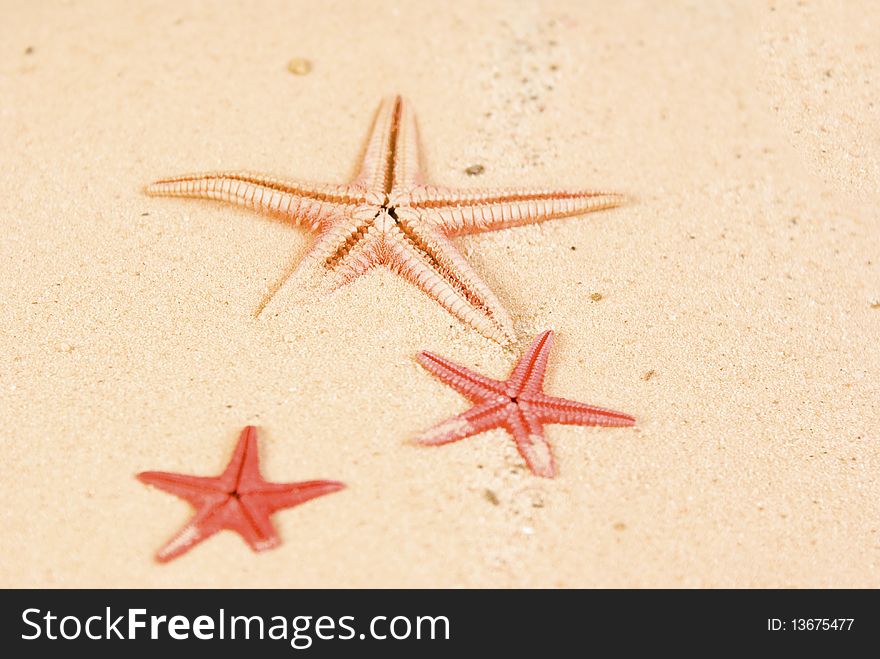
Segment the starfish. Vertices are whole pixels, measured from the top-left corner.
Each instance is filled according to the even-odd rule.
[[[325,184],[287,180],[241,172],[215,172],[162,179],[146,187],[147,195],[213,199],[251,208],[265,214],[278,216],[317,235],[301,263],[283,276],[257,308],[256,317],[262,314],[284,288],[288,297],[300,297],[307,292],[331,292],[381,264],[418,287],[461,320],[502,345],[510,342],[514,336],[512,319],[494,294],[463,257],[452,241],[455,236],[481,233],[615,207],[624,202],[623,194],[596,191],[455,189],[425,184],[419,163],[417,130],[413,111],[403,97],[387,97],[380,105],[357,176],[349,184]]]
[[[436,425],[416,438],[415,442],[424,445],[441,445],[453,442],[496,428],[504,428],[512,435],[518,450],[532,472],[539,476],[551,478],[557,473],[550,445],[544,435],[544,425],[550,423],[586,426],[620,427],[634,425],[635,419],[627,414],[547,395],[543,391],[543,381],[553,340],[553,332],[549,330],[537,336],[529,348],[517,363],[508,379],[501,381],[486,377],[429,352],[420,352],[417,359],[423,367],[475,404],[469,410]]]
[[[256,427],[246,426],[242,432],[231,461],[221,475],[216,477],[203,477],[161,472],[141,472],[138,479],[188,501],[196,508],[196,515],[156,554],[159,562],[167,562],[181,555],[219,531],[226,529],[234,531],[241,535],[254,551],[261,551],[278,546],[280,540],[270,520],[270,515],[279,510],[296,506],[314,498],[341,490],[345,487],[341,482],[321,480],[293,483],[271,483],[264,480],[260,474]]]

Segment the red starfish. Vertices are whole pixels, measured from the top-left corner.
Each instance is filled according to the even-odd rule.
[[[581,190],[515,189],[499,190],[451,189],[425,183],[420,161],[415,116],[410,104],[398,95],[382,101],[356,180],[343,185],[289,181],[245,172],[220,172],[165,178],[146,187],[147,195],[212,199],[251,208],[265,214],[279,216],[314,233],[317,239],[294,270],[290,270],[255,311],[258,316],[288,295],[300,299],[307,290],[328,292],[338,289],[376,267],[384,266],[414,284],[453,314],[496,342],[507,344],[514,338],[513,320],[484,280],[466,261],[454,243],[455,236],[483,233],[613,208],[625,202],[622,194]]]
[[[426,445],[440,445],[453,442],[496,428],[505,428],[513,437],[517,448],[534,474],[549,478],[555,477],[556,470],[551,448],[544,435],[544,424],[551,423],[590,426],[632,426],[636,420],[630,415],[547,395],[543,391],[543,380],[553,339],[553,332],[549,330],[539,334],[506,381],[495,380],[481,375],[429,352],[421,352],[417,359],[421,365],[441,380],[476,404],[465,412],[438,424],[420,435],[415,442]]]
[[[161,472],[141,472],[137,478],[147,484],[153,485],[188,501],[197,509],[196,515],[156,554],[159,562],[167,562],[179,556],[220,530],[227,529],[239,533],[256,552],[277,546],[281,542],[270,520],[271,514],[281,509],[297,506],[311,499],[344,489],[344,483],[322,480],[293,483],[271,483],[264,480],[260,474],[256,427],[248,426],[243,430],[232,458],[224,472],[219,477],[203,477]]]

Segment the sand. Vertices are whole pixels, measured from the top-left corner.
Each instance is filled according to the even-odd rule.
[[[158,2],[72,2],[4,3],[0,37],[0,404],[5,500],[0,517],[0,586],[452,586],[803,587],[880,586],[880,236],[877,213],[880,196],[880,12],[873,2],[722,2],[459,2],[448,9],[417,2],[248,3]],[[380,269],[338,292],[264,321],[252,317],[261,296],[308,247],[306,233],[250,212],[208,202],[146,198],[141,186],[161,176],[224,168],[333,182],[351,177],[379,99],[395,91],[407,95],[418,114],[426,174],[436,183],[457,186],[557,186],[606,188],[632,193],[637,202],[617,210],[462,239],[459,245],[516,319],[519,342],[509,349],[485,339],[404,281]],[[507,436],[498,430],[443,448],[415,448],[405,440],[468,404],[412,361],[417,350],[429,349],[495,377],[503,377],[534,334],[548,327],[557,331],[546,391],[633,413],[635,429],[548,428],[561,473],[554,481],[531,476]],[[262,469],[269,480],[339,479],[348,489],[273,517],[285,544],[257,555],[227,531],[166,566],[152,555],[191,515],[188,505],[133,478],[145,468],[213,476],[226,465],[242,425],[260,425]],[[304,76],[287,69],[295,57],[311,62]]]

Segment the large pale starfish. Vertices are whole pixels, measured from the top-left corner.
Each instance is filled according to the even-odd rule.
[[[557,473],[550,444],[544,436],[544,424],[560,424],[616,427],[633,425],[635,419],[627,414],[547,395],[543,391],[543,381],[553,340],[553,332],[549,330],[537,336],[529,348],[517,363],[508,379],[504,381],[491,379],[429,352],[420,352],[417,359],[423,367],[474,403],[470,409],[436,425],[416,438],[415,442],[426,445],[441,445],[457,441],[495,428],[505,428],[513,437],[517,448],[534,474],[551,479]]]
[[[341,185],[288,181],[256,174],[224,172],[189,175],[160,180],[145,188],[148,195],[218,199],[280,216],[317,234],[316,240],[297,267],[285,276],[256,310],[259,316],[282,288],[289,292],[329,291],[346,284],[377,265],[384,265],[420,288],[456,316],[499,343],[508,343],[514,336],[512,319],[494,294],[458,251],[451,239],[456,236],[479,233],[615,207],[622,203],[623,195],[606,192],[554,190],[463,190],[425,184],[420,167],[415,117],[408,103],[401,96],[386,98],[379,108],[358,175],[351,183]]]
[[[277,510],[299,505],[311,499],[344,489],[344,483],[322,480],[293,483],[273,483],[265,481],[260,474],[256,427],[247,426],[242,432],[231,461],[219,477],[203,477],[162,472],[143,472],[137,475],[140,481],[159,488],[186,500],[196,508],[196,514],[156,555],[160,562],[170,561],[221,530],[226,529],[239,533],[256,552],[277,546],[281,542],[269,518]]]

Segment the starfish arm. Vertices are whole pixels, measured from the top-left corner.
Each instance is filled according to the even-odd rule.
[[[278,546],[281,540],[270,519],[272,511],[249,496],[244,496],[230,502],[227,507],[229,511],[226,527],[239,533],[242,537],[254,551],[262,551]]]
[[[402,103],[401,96],[390,96],[383,99],[375,118],[355,183],[370,193],[380,195],[382,200],[377,203],[384,203],[384,197],[391,191],[393,184],[396,144]]]
[[[262,481],[259,472],[259,457],[257,439],[257,430],[255,426],[246,426],[240,433],[239,439],[230,461],[224,471],[217,479],[222,485],[226,492],[237,490],[242,482],[249,483]]]
[[[222,516],[228,498],[220,495],[214,502],[200,506],[195,516],[157,552],[156,557],[158,561],[164,563],[174,559],[185,553],[198,544],[209,538],[223,528],[218,518]]]
[[[327,249],[315,250],[315,255],[320,255],[321,272],[320,277],[321,287],[326,291],[332,291],[349,283],[377,265],[384,262],[385,246],[385,236],[381,226],[385,222],[392,222],[386,213],[376,212],[375,208],[363,208],[353,215],[351,221],[342,223],[334,238],[327,245]]]
[[[393,193],[408,192],[418,186],[422,185],[423,181],[420,164],[418,131],[414,112],[409,101],[401,98],[399,102],[399,115],[397,123],[397,131],[392,189]],[[393,199],[389,205],[395,205]]]
[[[515,413],[508,416],[505,426],[513,437],[518,451],[525,461],[530,470],[536,475],[547,478],[553,478],[556,474],[555,460],[549,443],[544,435],[543,426],[539,417],[530,408],[523,406],[518,406]]]
[[[228,490],[218,477],[203,477],[155,471],[140,472],[137,477],[140,481],[186,500],[198,507],[206,501],[211,500],[219,494],[221,495]]]
[[[282,216],[298,225],[317,231],[329,217],[348,212],[364,200],[363,191],[353,186],[285,181],[271,177],[241,172],[217,172],[211,173],[187,175],[159,180],[147,186],[144,191],[150,196],[183,197],[217,200]]]
[[[534,409],[539,418],[546,423],[587,426],[619,427],[632,426],[635,422],[635,418],[625,413],[543,394],[529,396],[529,403]]]
[[[536,337],[528,349],[518,361],[510,377],[507,381],[507,393],[511,396],[518,396],[542,391],[544,376],[554,340],[553,330],[547,330]]]
[[[471,370],[456,364],[434,353],[423,351],[418,354],[416,358],[419,364],[439,379],[473,402],[480,403],[496,401],[505,396],[504,389],[504,383],[484,376]]]
[[[261,483],[252,490],[248,489],[242,489],[243,500],[248,504],[249,508],[263,510],[270,514],[279,510],[296,506],[318,497],[337,492],[345,488],[343,483],[337,481],[323,480],[310,481],[294,483]]]
[[[483,403],[475,406],[465,412],[439,423],[417,436],[413,441],[417,444],[435,446],[451,443],[503,425],[508,412],[506,410],[509,402],[496,400]]]
[[[479,233],[577,215],[616,207],[625,203],[625,196],[618,193],[594,191],[536,190],[532,191],[514,190],[505,191],[453,190],[423,185],[410,193],[411,205],[416,208],[428,210],[435,223],[451,236]]]
[[[374,230],[369,221],[357,222],[359,211],[347,217],[355,221],[349,222],[343,216],[331,218],[301,260],[274,285],[258,307],[256,316],[275,313],[285,300],[301,300],[310,293],[329,293],[375,265],[376,260],[370,258],[372,245],[363,239],[366,234]]]
[[[511,343],[514,335],[513,323],[507,311],[485,283],[460,254],[451,241],[431,227],[427,227],[414,220],[403,210],[397,222],[396,231],[388,235],[389,267],[428,294],[459,319],[475,328],[485,336],[503,344]]]

